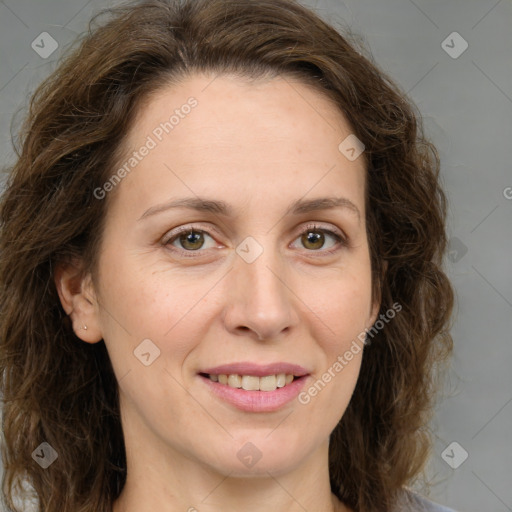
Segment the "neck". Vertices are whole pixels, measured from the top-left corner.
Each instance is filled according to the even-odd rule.
[[[189,458],[184,454],[167,447],[165,451],[148,442],[143,446],[133,439],[125,435],[127,459],[127,479],[121,494],[114,504],[113,512],[208,512],[237,512],[241,510],[245,512],[304,512],[304,510],[321,510],[325,512],[351,512],[331,493],[328,470],[328,442],[318,448],[302,465],[284,473],[276,471],[264,471],[255,476],[244,474],[236,475],[232,472],[225,476],[222,471],[205,464]]]
[[[249,480],[217,475],[216,482],[210,481],[210,488],[206,490],[206,480],[178,489],[172,485],[173,479],[166,479],[165,484],[157,479],[148,480],[156,475],[146,475],[140,483],[127,480],[126,485],[118,500],[114,503],[113,512],[153,512],[157,510],[161,512],[235,512],[266,512],[270,509],[274,512],[304,512],[304,510],[321,510],[325,512],[352,512],[327,490],[309,489],[304,481],[301,486],[291,485],[287,478],[253,479]],[[201,490],[195,492],[193,488]]]

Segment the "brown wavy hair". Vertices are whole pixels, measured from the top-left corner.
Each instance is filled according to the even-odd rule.
[[[38,87],[32,98],[20,134],[16,163],[11,166],[0,206],[0,363],[3,410],[3,502],[9,511],[19,511],[15,498],[24,482],[29,484],[43,512],[109,512],[126,479],[126,457],[119,412],[117,384],[103,340],[95,344],[84,343],[74,334],[71,323],[61,306],[54,281],[55,266],[81,257],[85,272],[95,272],[102,229],[110,197],[99,201],[92,192],[111,176],[119,150],[138,110],[150,94],[193,72],[233,73],[242,77],[283,76],[297,78],[334,101],[366,148],[366,218],[372,270],[372,293],[381,297],[381,314],[398,302],[403,308],[365,347],[360,375],[350,404],[331,436],[329,458],[331,488],[338,498],[357,512],[389,512],[405,487],[415,480],[424,468],[432,442],[429,424],[436,395],[436,368],[451,355],[452,341],[448,326],[453,305],[453,290],[441,266],[445,245],[446,198],[439,183],[439,157],[435,147],[425,136],[417,107],[381,69],[349,29],[344,36],[313,12],[293,0],[154,0],[117,6],[94,17],[86,34],[69,50],[56,70]],[[58,460],[45,470],[32,460],[32,451],[45,440],[58,452]]]

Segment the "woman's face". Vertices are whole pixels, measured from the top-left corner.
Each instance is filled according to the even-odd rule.
[[[341,144],[351,133],[351,128],[328,100],[305,85],[282,79],[247,83],[236,77],[193,75],[179,85],[162,90],[143,106],[126,140],[126,157],[113,174],[126,163],[125,171],[102,190],[116,189],[108,211],[99,260],[96,321],[111,358],[120,389],[120,401],[128,455],[133,461],[137,453],[205,466],[225,474],[280,474],[300,466],[308,457],[326,453],[329,436],[344,413],[356,385],[363,352],[354,350],[354,340],[361,348],[361,332],[375,321],[378,305],[371,302],[371,272],[365,222],[365,171],[363,157]],[[292,375],[300,377],[282,387]],[[226,385],[221,375],[232,375]]]

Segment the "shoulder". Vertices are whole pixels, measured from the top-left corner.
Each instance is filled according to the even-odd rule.
[[[436,503],[413,491],[408,489],[404,489],[404,492],[396,507],[392,512],[456,512],[455,510]]]

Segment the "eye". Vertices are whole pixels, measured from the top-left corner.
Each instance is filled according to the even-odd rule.
[[[201,249],[206,249],[217,247],[216,242],[208,232],[193,226],[182,226],[170,234],[161,242],[165,247],[172,246],[173,250],[180,252],[183,256],[193,257],[199,254],[192,254],[202,252]],[[300,234],[296,240],[300,238],[302,245],[310,252],[317,252],[331,254],[348,245],[347,241],[342,234],[330,229],[318,227],[317,225],[308,225]],[[331,238],[331,243],[329,247],[325,248],[326,243]],[[211,240],[210,245],[206,244],[208,238]]]
[[[170,235],[163,243],[166,246],[171,245],[179,250],[186,252],[191,252],[198,251],[201,249],[215,247],[216,245],[213,239],[206,231],[190,226],[186,226],[178,229],[178,232]],[[211,238],[212,242],[209,247],[205,247],[205,237]]]
[[[306,226],[306,229],[301,232],[299,237],[302,244],[308,250],[316,252],[325,247],[326,237],[334,240],[334,243],[326,250],[320,252],[333,253],[340,249],[340,246],[347,246],[347,240],[339,233],[329,229],[319,227],[315,225]]]

